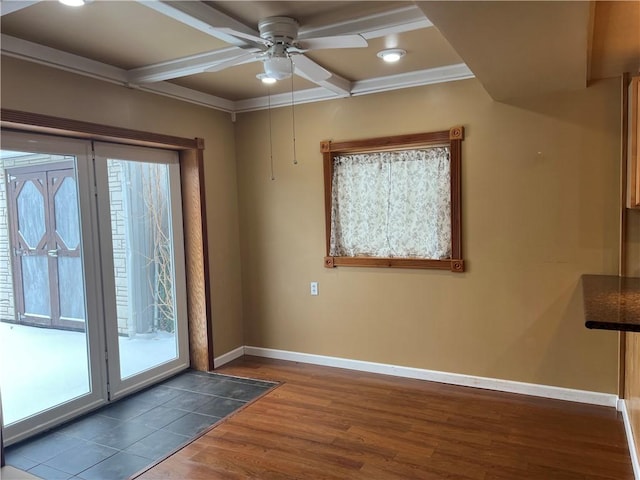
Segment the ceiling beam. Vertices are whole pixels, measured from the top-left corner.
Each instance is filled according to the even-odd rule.
[[[223,28],[230,28],[252,35],[259,33],[203,2],[149,1],[138,0],[140,4],[153,9],[187,25],[231,44],[230,47],[137,68],[128,71],[83,57],[12,37],[3,34],[1,46],[3,54],[115,83],[226,111],[241,111],[251,107],[252,101],[234,102],[169,83],[163,80],[201,73],[210,67],[233,58],[248,51],[261,51],[250,42],[219,31]],[[321,87],[303,92],[294,92],[296,102],[314,101],[314,99],[335,98],[400,88],[407,85],[418,85],[469,77],[473,75],[463,65],[446,67],[429,72],[425,71],[404,75],[386,77],[353,83],[333,73],[329,78],[315,83]],[[411,5],[357,19],[306,26],[300,29],[301,37],[359,34],[366,38],[370,38],[428,27],[432,25],[420,9]]]
[[[142,85],[205,72],[209,68],[217,64],[234,58],[247,51],[236,47],[227,48],[205,53],[132,69],[127,72],[127,81],[133,85]],[[315,81],[297,71],[298,75],[341,96],[350,96],[351,82],[335,74],[325,80]],[[248,63],[256,59],[249,59],[239,63]]]
[[[129,82],[135,84],[148,83],[162,81],[205,72],[209,68],[219,63],[235,58],[244,53],[249,51],[236,46],[194,55],[137,68],[128,71]]]
[[[138,0],[144,5],[183,23],[236,46],[228,49],[223,49],[137,68],[129,71],[130,82],[134,84],[149,83],[201,73],[210,67],[239,55],[239,48],[248,49],[254,44],[220,31],[221,28],[229,28],[255,36],[259,33],[208,4],[202,2],[148,1]],[[432,25],[419,8],[414,5],[410,5],[354,19],[319,25],[303,26],[300,30],[300,38],[349,34],[361,34],[366,39],[428,27]],[[350,94],[351,83],[345,79],[334,74],[328,79],[315,83],[341,96]]]
[[[0,50],[2,54],[13,57],[76,73],[114,83],[127,84],[127,78],[125,70],[84,57],[59,50],[50,47],[7,35],[3,33],[0,38]]]
[[[225,111],[233,111],[235,105],[232,101],[186,88],[166,82],[157,82],[152,84],[135,86],[129,82],[128,74],[126,70],[73,54],[48,47],[4,34],[0,38],[0,52],[4,55],[93,78],[115,84],[147,91],[196,104]]]
[[[0,17],[23,9],[38,3],[42,0],[0,0]]]
[[[271,107],[291,105],[291,93],[274,95],[270,99],[266,97],[244,100],[235,102],[163,81],[148,84],[132,85],[129,80],[129,72],[113,66],[3,34],[0,37],[1,54],[8,56],[116,84],[169,97],[210,108],[230,112],[242,112]],[[321,83],[321,87],[294,92],[294,103],[304,103],[332,99],[352,95],[361,95],[408,87],[472,78],[473,75],[464,64],[461,64],[361,81],[352,83],[339,76],[334,75]]]
[[[327,79],[319,81],[315,81],[308,78],[304,75],[298,75],[302,77],[313,82],[320,86],[325,88],[331,92],[341,97],[347,96],[351,96],[351,90],[352,84],[351,82],[336,74],[332,74],[332,76]]]
[[[175,20],[232,45],[239,47],[255,46],[254,44],[219,30],[222,28],[229,28],[244,33],[255,36],[259,36],[259,32],[238,21],[219,10],[201,1],[183,1],[145,0],[135,0],[144,6],[150,8]]]
[[[429,27],[433,25],[420,8],[414,5],[409,5],[382,12],[353,19],[336,22],[324,23],[320,19],[316,25],[302,25],[299,31],[299,39],[340,35],[360,34],[366,39],[370,39]]]
[[[129,81],[133,84],[147,83],[175,78],[204,72],[209,67],[213,66],[217,63],[228,60],[239,54],[240,46],[245,49],[256,46],[250,42],[235,37],[218,30],[222,28],[230,28],[259,37],[259,33],[203,2],[146,1],[138,0],[144,5],[190,26],[231,44],[236,47],[220,50],[137,68],[128,72]],[[315,82],[307,77],[303,77],[341,96],[349,96],[351,83],[338,75],[333,74],[329,79]]]

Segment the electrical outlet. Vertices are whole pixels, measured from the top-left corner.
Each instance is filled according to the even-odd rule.
[[[310,294],[313,296],[317,296],[318,294],[318,282],[311,282],[310,285]]]

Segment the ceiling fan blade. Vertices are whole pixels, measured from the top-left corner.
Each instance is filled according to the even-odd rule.
[[[362,48],[368,46],[368,42],[361,35],[337,35],[339,36],[318,37],[305,39],[301,39],[296,42],[299,47],[308,50],[328,49],[347,48]]]
[[[223,27],[225,28],[217,28],[218,31],[231,35],[235,37],[244,39],[254,43],[254,44],[265,45],[269,46],[273,43],[256,35],[249,34],[238,31],[231,28]]]
[[[259,55],[260,54],[251,52],[249,53],[243,53],[233,58],[215,64],[209,67],[204,70],[206,72],[215,72],[220,71],[229,67],[244,63],[248,61],[253,61],[258,59]]]
[[[318,82],[326,80],[332,76],[333,74],[304,55],[295,55],[293,58],[293,62],[297,73],[304,77],[305,77],[314,82]]]

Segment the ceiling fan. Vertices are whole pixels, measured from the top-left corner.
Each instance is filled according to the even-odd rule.
[[[315,82],[319,82],[330,78],[333,74],[304,55],[304,53],[311,50],[341,48],[360,48],[369,46],[367,42],[361,35],[339,35],[335,36],[299,38],[298,33],[300,25],[294,18],[278,16],[264,18],[258,23],[259,37],[229,28],[220,28],[225,33],[247,41],[250,45],[247,52],[240,52],[238,56],[209,67],[207,71],[212,72],[219,71],[229,67],[250,61],[262,61],[264,66],[264,76],[276,80],[280,80],[291,77],[294,73]]]

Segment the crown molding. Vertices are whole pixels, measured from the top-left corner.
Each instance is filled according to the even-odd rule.
[[[130,72],[113,66],[7,35],[1,34],[1,51],[4,55],[116,84],[227,112],[238,113],[292,105],[292,93],[286,93],[243,100],[233,101],[163,81],[139,84],[132,84]],[[323,86],[294,92],[293,97],[294,104],[308,103],[352,96],[370,94],[399,89],[473,78],[473,74],[464,63],[359,81],[351,83],[337,76],[324,82]]]
[[[0,36],[0,51],[4,55],[32,62],[113,83],[127,85],[127,75],[125,70],[80,56],[4,34]]]
[[[355,82],[352,85],[350,96],[364,95],[400,89],[474,78],[473,73],[464,63],[428,69]],[[250,99],[235,102],[235,112],[239,113],[266,109],[290,106],[292,102],[292,96],[290,92],[270,96],[266,96]],[[293,104],[309,103],[340,98],[346,96],[319,87],[293,92]]]
[[[268,96],[259,97],[236,101],[234,107],[236,113],[241,113],[272,108],[291,106],[292,102],[296,104],[310,103],[344,97],[344,95],[340,95],[327,90],[321,87],[306,89],[293,92],[293,99],[290,92]]]
[[[235,104],[233,101],[191,89],[167,82],[159,82],[155,83],[132,86],[131,87],[139,90],[161,95],[186,102],[231,113],[235,113]]]
[[[474,73],[463,63],[446,66],[375,78],[354,82],[351,94],[354,96],[412,87],[474,78]]]
[[[3,33],[0,38],[0,50],[3,55],[35,63],[111,83],[127,87],[158,94],[203,106],[229,112],[233,111],[234,102],[223,98],[190,89],[166,82],[159,82],[141,85],[132,85],[129,80],[129,73],[125,70],[80,56],[7,35]]]

